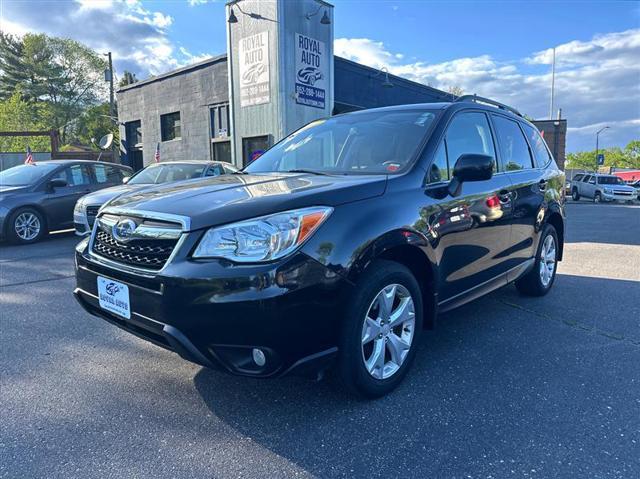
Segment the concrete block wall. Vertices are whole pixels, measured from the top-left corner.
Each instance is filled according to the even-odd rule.
[[[117,92],[118,110],[120,123],[141,120],[144,165],[153,162],[157,143],[160,142],[161,161],[198,160],[206,161],[211,159],[209,106],[228,102],[228,85],[226,56],[221,57],[182,69],[122,88]],[[161,115],[180,111],[181,138],[161,142]],[[120,130],[121,136],[124,140],[120,150],[125,156],[127,148],[125,126],[121,125]]]

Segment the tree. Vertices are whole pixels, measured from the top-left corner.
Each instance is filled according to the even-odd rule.
[[[453,85],[448,87],[447,92],[457,97],[464,95],[464,91],[463,88],[457,85]]]
[[[23,97],[22,93],[19,89],[14,91],[12,96],[4,100],[0,100],[0,131],[50,131],[49,121],[53,114],[48,104],[43,102],[26,101]],[[0,137],[0,152],[24,152],[29,145],[33,151],[50,151],[50,139],[45,136],[41,137]]]
[[[0,76],[0,100],[5,100],[12,96],[18,85],[23,84],[27,79],[22,59],[23,53],[23,45],[21,41],[10,35],[0,32],[0,71],[3,73]]]
[[[49,127],[59,129],[63,143],[74,139],[68,135],[74,131],[72,123],[89,107],[103,101],[108,95],[107,85],[104,81],[103,72],[106,67],[106,60],[89,48],[74,40],[52,37],[42,34],[27,34],[20,40],[4,34],[0,40],[0,69],[8,68],[9,75],[3,74],[0,80],[0,94],[6,98],[9,93],[19,89],[25,100],[49,103],[53,113]]]
[[[128,85],[138,82],[138,80],[135,75],[135,74],[125,70],[121,79],[118,84],[118,87],[122,87]]]
[[[78,120],[75,124],[73,135],[74,139],[79,143],[85,145],[90,145],[97,149],[96,144],[101,137],[109,133],[114,134],[114,143],[119,144],[119,134],[117,125],[110,116],[110,104],[107,102],[101,104],[89,107]]]
[[[640,169],[640,140],[635,140],[627,144],[625,148],[614,147],[605,149],[600,149],[599,153],[604,154],[605,159],[604,166],[607,167],[630,168],[636,168]],[[567,154],[566,168],[592,170],[596,167],[596,159],[597,155],[595,150]]]

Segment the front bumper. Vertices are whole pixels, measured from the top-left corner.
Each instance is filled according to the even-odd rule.
[[[633,201],[637,199],[637,194],[631,194],[627,195],[611,193],[603,193],[602,195],[602,199],[606,201]]]
[[[76,251],[76,272],[77,286],[73,294],[85,310],[123,329],[164,348],[174,351],[187,360],[240,375],[266,377],[289,374],[312,375],[330,365],[337,353],[338,334],[342,312],[353,285],[301,252],[281,263],[253,266],[240,266],[218,261],[195,261],[187,257],[175,257],[159,274],[142,276],[111,267],[102,263],[85,250]],[[97,275],[128,284],[132,318],[128,320],[100,308],[97,289]],[[253,348],[260,348],[266,356],[266,363],[262,368],[252,361]]]

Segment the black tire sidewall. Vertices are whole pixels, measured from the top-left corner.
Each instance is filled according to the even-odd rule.
[[[543,229],[535,260],[536,261],[534,269],[537,278],[539,290],[544,294],[550,290],[554,284],[557,273],[559,247],[557,233],[554,227],[548,224],[546,224]],[[556,254],[556,261],[553,275],[550,282],[547,286],[543,285],[542,280],[540,277],[539,268],[539,263],[541,258],[542,250],[545,240],[550,235],[552,235],[555,244]]]
[[[579,194],[578,193],[577,189],[574,189],[572,192],[572,198],[574,201],[578,201],[580,198]]]
[[[411,365],[414,358],[423,325],[423,300],[419,285],[417,281],[408,268],[396,262],[379,260],[372,263],[363,274],[362,280],[358,283],[356,292],[351,302],[347,308],[341,331],[339,354],[339,363],[340,375],[344,384],[359,396],[369,398],[374,398],[382,396],[394,389],[403,379]],[[386,286],[394,283],[400,284],[407,288],[412,296],[415,308],[415,327],[411,347],[407,357],[398,371],[391,377],[383,380],[379,380],[372,377],[367,370],[362,359],[361,340],[363,321],[370,305],[377,294]]]
[[[19,208],[11,214],[7,226],[7,230],[6,232],[8,240],[12,243],[17,244],[30,244],[41,240],[46,232],[46,225],[44,217],[39,211],[33,208],[25,207],[27,208]],[[31,240],[24,240],[18,236],[15,230],[15,222],[20,214],[24,213],[27,212],[37,216],[40,222],[40,230],[37,236]]]

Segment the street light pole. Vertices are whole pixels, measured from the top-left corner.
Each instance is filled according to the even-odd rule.
[[[596,174],[598,170],[599,144],[599,134],[603,131],[610,128],[609,126],[605,126],[596,132],[596,154],[595,163],[596,167],[594,171]]]

